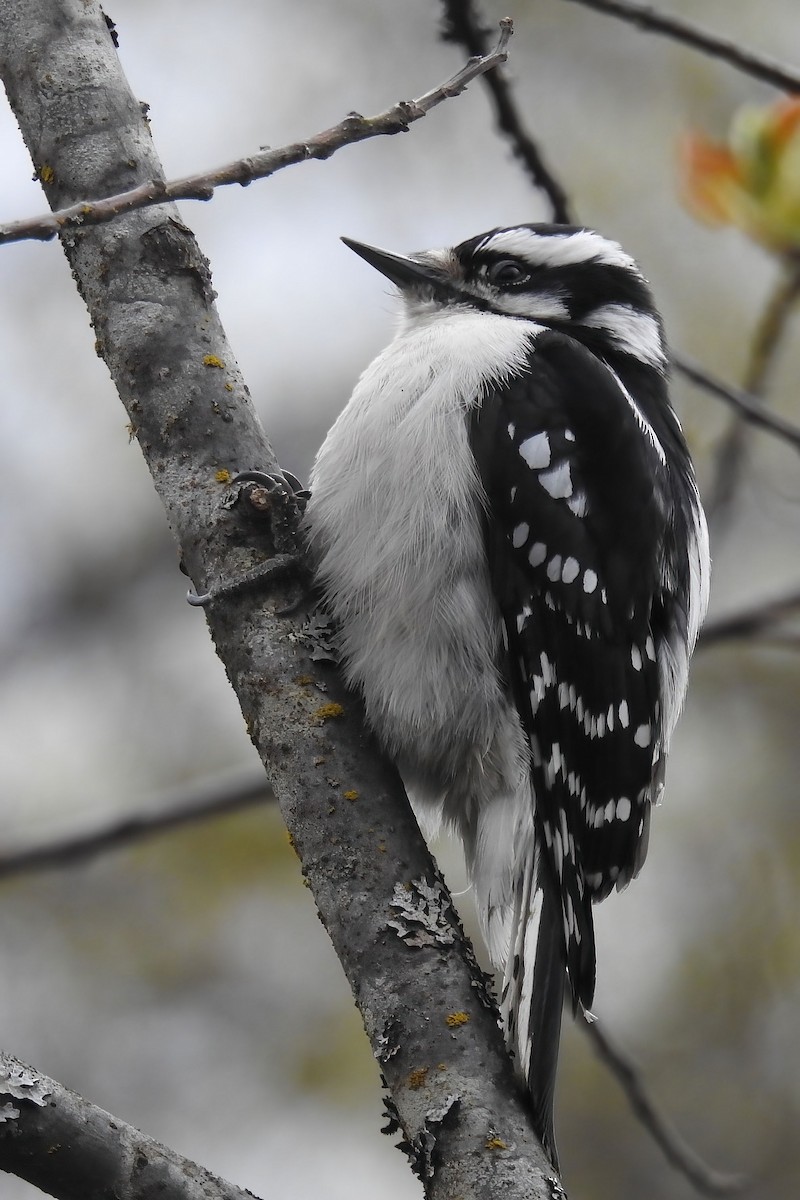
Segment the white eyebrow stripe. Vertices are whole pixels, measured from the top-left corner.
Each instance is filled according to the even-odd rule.
[[[619,244],[603,237],[592,230],[585,229],[569,234],[540,234],[523,227],[501,231],[492,235],[479,244],[477,249],[508,253],[519,257],[532,266],[565,266],[591,261],[605,265],[620,267],[640,275],[634,260],[622,248]]]
[[[666,365],[666,357],[658,323],[653,315],[639,311],[629,305],[612,303],[595,308],[577,321],[580,325],[604,330],[619,348],[630,353],[642,361],[663,370]]]

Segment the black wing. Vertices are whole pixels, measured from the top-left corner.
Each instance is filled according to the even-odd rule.
[[[545,843],[562,904],[568,969],[575,1003],[590,1004],[594,987],[594,945],[590,904],[636,875],[646,851],[650,806],[661,784],[661,707],[656,647],[651,621],[662,583],[664,542],[669,518],[668,477],[661,446],[638,406],[611,369],[575,340],[548,331],[533,338],[527,370],[487,393],[472,418],[471,443],[486,495],[486,534],[495,592],[506,626],[508,681],[530,743],[537,824]]]

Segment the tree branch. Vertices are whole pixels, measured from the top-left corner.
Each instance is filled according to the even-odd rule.
[[[788,322],[800,296],[800,265],[792,261],[787,261],[759,319],[753,338],[744,379],[744,389],[751,397],[756,409],[764,405],[763,397],[769,374],[786,331]],[[717,448],[713,483],[709,492],[707,507],[709,517],[723,518],[729,513],[743,474],[747,441],[746,426],[741,419],[735,419]]]
[[[363,725],[360,705],[330,668],[320,665],[312,626],[285,613],[297,590],[287,579],[268,598],[245,589],[207,609],[208,623],[295,844],[321,915],[355,994],[412,1160],[432,1200],[458,1195],[468,1200],[500,1191],[507,1200],[550,1200],[559,1184],[535,1137],[514,1080],[494,1008],[446,890],[412,817],[396,773],[378,754]],[[266,530],[261,538],[222,503],[224,482],[238,470],[278,470],[214,307],[207,263],[171,204],[125,214],[112,224],[62,231],[62,243],[92,319],[97,348],[109,366],[198,593],[253,573],[276,548]],[[53,208],[69,207],[85,194],[116,195],[163,176],[146,124],[125,80],[97,0],[0,0],[0,71],[33,160],[53,170],[46,191]]]
[[[744,1189],[749,1181],[742,1176],[719,1172],[707,1166],[685,1141],[672,1123],[660,1109],[646,1087],[642,1074],[630,1058],[615,1044],[598,1021],[583,1020],[584,1031],[592,1042],[598,1055],[618,1081],[635,1114],[660,1147],[668,1161],[703,1195],[714,1196],[731,1195]]]
[[[582,6],[615,16],[647,32],[663,34],[705,54],[722,60],[748,74],[779,89],[794,93],[800,91],[800,71],[715,34],[679,17],[673,17],[633,0],[568,0]]]
[[[800,427],[762,407],[751,393],[723,383],[687,356],[672,354],[672,366],[693,383],[724,401],[735,410],[742,420],[778,437],[800,452]]]
[[[738,612],[705,624],[700,633],[698,640],[698,648],[709,646],[725,640],[742,639],[772,633],[775,626],[787,618],[795,616],[800,612],[800,589],[794,589],[783,595],[751,606]]]
[[[484,74],[484,80],[493,102],[498,128],[510,141],[513,152],[529,175],[535,187],[544,192],[549,202],[553,221],[560,223],[570,223],[569,199],[560,183],[549,170],[536,144],[524,127],[507,77],[500,69]],[[473,0],[443,0],[443,39],[461,45],[470,55],[485,55],[489,41],[489,33],[476,11]]]
[[[71,866],[108,850],[120,848],[195,822],[229,814],[269,799],[270,793],[264,773],[247,770],[197,782],[184,789],[173,792],[148,805],[146,810],[107,822],[97,828],[24,848],[0,852],[0,880],[22,873],[55,867]]]
[[[228,1183],[93,1104],[57,1082],[42,1075],[6,1053],[0,1051],[0,1160],[3,1170],[12,1173],[60,1200],[107,1200],[111,1196],[134,1200],[150,1200],[157,1195],[169,1200],[256,1200],[251,1193]]]
[[[29,239],[46,241],[67,230],[105,222],[125,213],[163,203],[168,200],[210,200],[217,187],[236,183],[245,186],[258,179],[264,179],[287,167],[306,161],[327,159],[343,147],[378,136],[387,136],[407,131],[412,124],[445,100],[460,95],[475,78],[495,69],[507,59],[507,45],[513,33],[513,22],[507,17],[500,22],[500,33],[495,46],[478,52],[454,75],[415,100],[401,102],[371,118],[353,112],[338,124],[305,140],[275,150],[265,149],[254,155],[228,163],[220,167],[167,182],[161,179],[151,179],[115,195],[93,200],[82,199],[56,211],[0,225],[0,244]],[[53,165],[48,161],[35,162],[38,176],[44,183],[52,182]]]

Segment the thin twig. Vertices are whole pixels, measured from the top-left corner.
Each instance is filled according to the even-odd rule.
[[[715,34],[686,20],[668,15],[634,0],[569,0],[583,6],[612,15],[635,25],[646,32],[664,34],[705,54],[722,60],[734,67],[779,89],[791,92],[800,92],[800,71]]]
[[[762,429],[785,441],[800,453],[800,427],[760,406],[755,395],[724,383],[691,359],[683,355],[672,354],[672,366],[694,384],[726,402],[746,422]]]
[[[513,152],[529,175],[534,185],[546,195],[552,211],[552,219],[558,223],[570,223],[569,203],[566,192],[546,165],[536,144],[524,127],[507,76],[501,71],[493,71],[485,75],[485,81],[494,105],[498,128],[509,139]],[[472,0],[442,0],[444,9],[442,31],[443,40],[461,45],[470,55],[485,55],[491,32],[483,25]]]
[[[789,262],[782,273],[760,317],[753,338],[743,382],[744,390],[749,393],[758,408],[765,391],[769,374],[786,331],[790,317],[800,297],[800,267],[794,262]],[[708,517],[720,519],[729,514],[743,474],[747,442],[746,426],[741,419],[736,419],[718,445],[715,456],[714,477],[706,504]]]
[[[592,1042],[598,1055],[620,1084],[635,1114],[659,1145],[669,1162],[688,1178],[697,1191],[705,1195],[714,1196],[730,1195],[742,1191],[749,1181],[742,1176],[719,1172],[706,1165],[685,1141],[666,1115],[661,1112],[646,1086],[639,1070],[630,1058],[611,1040],[598,1021],[583,1020],[584,1030]]]
[[[0,225],[0,244],[29,239],[46,241],[67,230],[105,222],[125,213],[169,201],[210,199],[217,187],[235,183],[245,186],[257,179],[266,178],[287,167],[305,161],[326,159],[343,147],[377,136],[386,136],[407,131],[409,126],[445,100],[459,95],[475,79],[507,61],[507,47],[513,32],[513,21],[506,17],[500,23],[499,37],[493,49],[472,58],[449,79],[412,101],[403,101],[371,118],[353,112],[338,124],[305,140],[275,150],[265,149],[254,155],[228,163],[218,168],[170,181],[151,180],[127,191],[106,198],[82,201],[57,211]],[[47,168],[40,167],[40,177]]]
[[[708,623],[703,627],[698,640],[698,647],[706,647],[724,640],[750,638],[767,633],[771,636],[774,634],[774,626],[787,618],[797,615],[800,610],[800,589],[795,589],[783,595],[751,606],[736,613]]]
[[[10,850],[0,854],[0,879],[25,872],[72,865],[104,851],[129,845],[197,821],[228,814],[269,799],[271,793],[262,769],[220,776],[171,793],[145,811],[108,822],[89,831],[18,850]]]

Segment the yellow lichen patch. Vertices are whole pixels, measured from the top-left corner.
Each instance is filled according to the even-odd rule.
[[[308,686],[313,685],[315,681],[313,676],[309,674],[300,674],[295,677],[295,683],[301,686]]]
[[[41,181],[46,184],[50,184],[54,182],[55,178],[55,173],[52,167],[46,164],[40,168],[39,175]]]
[[[221,369],[224,369],[225,364],[218,356],[209,354],[203,358],[203,365],[210,367]]]
[[[426,1066],[412,1070],[409,1074],[407,1080],[408,1086],[414,1090],[419,1090],[425,1083],[429,1069]]]
[[[231,476],[229,469],[222,469],[215,471],[215,479],[218,483],[223,484],[230,482]]]
[[[356,801],[359,796],[359,791],[352,789],[343,793],[344,799],[351,801]]]
[[[319,722],[323,722],[343,717],[344,713],[344,709],[342,705],[336,702],[330,702],[321,706],[312,714],[313,718]]]
[[[233,392],[234,388],[233,384],[229,382],[226,382],[224,386],[226,391],[231,392]]]
[[[504,1150],[508,1149],[507,1143],[497,1136],[491,1136],[486,1140],[485,1145],[488,1150]]]
[[[447,1015],[445,1019],[446,1025],[451,1028],[457,1028],[469,1022],[470,1018],[469,1014],[463,1011],[457,1011]]]

